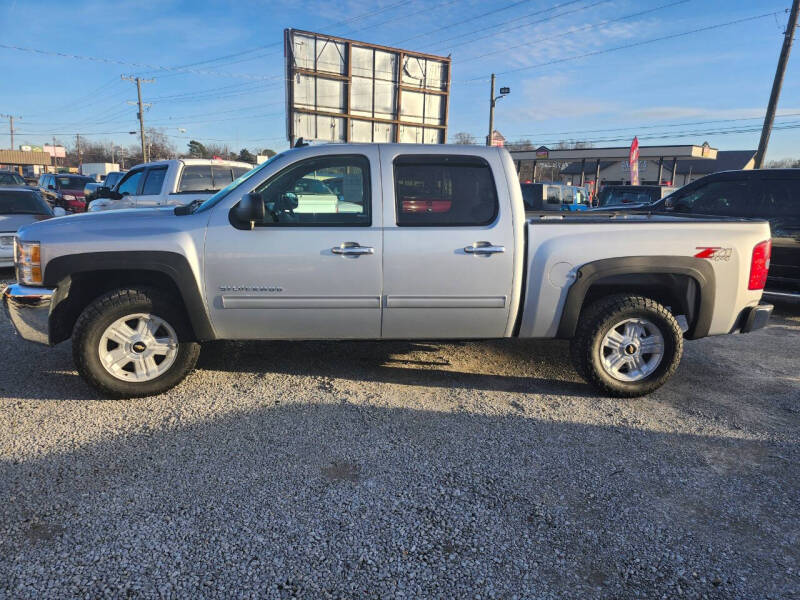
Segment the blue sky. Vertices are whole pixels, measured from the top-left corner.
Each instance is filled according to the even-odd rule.
[[[282,30],[293,27],[453,57],[449,135],[465,130],[483,140],[488,126],[488,75],[498,72],[498,85],[511,86],[512,94],[498,103],[495,127],[509,139],[527,138],[537,144],[568,140],[593,140],[598,145],[624,145],[636,134],[642,144],[708,143],[721,149],[755,149],[763,116],[780,48],[790,0],[556,0],[469,0],[223,1],[139,0],[135,2],[0,0],[0,44],[109,60],[88,60],[0,48],[4,73],[0,81],[0,112],[23,116],[16,123],[16,143],[45,143],[55,132],[59,141],[73,143],[75,131],[95,140],[130,145],[138,140],[124,132],[136,130],[135,108],[125,103],[136,98],[135,85],[120,80],[120,74],[138,74],[156,79],[142,90],[152,106],[146,113],[146,124],[162,128],[180,150],[190,139],[227,144],[232,148],[285,148]],[[796,48],[787,72],[776,127],[767,158],[800,157],[800,109],[800,49]],[[614,48],[766,14],[760,18],[622,50],[606,51]],[[0,120],[0,146],[8,146],[7,125]],[[115,64],[114,60],[150,67]]]

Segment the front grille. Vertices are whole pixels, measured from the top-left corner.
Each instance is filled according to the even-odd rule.
[[[3,235],[5,236],[0,236],[0,246],[5,246],[12,247],[13,245],[14,237],[13,235],[7,236]]]

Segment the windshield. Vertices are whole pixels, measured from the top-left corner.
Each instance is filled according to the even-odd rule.
[[[48,205],[39,195],[34,192],[24,191],[4,191],[0,190],[0,214],[37,214],[48,215],[52,214]]]
[[[86,184],[94,181],[88,177],[64,176],[56,176],[57,187],[60,189],[83,190]]]
[[[194,212],[200,212],[208,210],[218,203],[243,182],[249,179],[279,158],[284,156],[290,151],[286,151],[275,155],[263,163],[241,175],[228,185],[213,195],[200,205]]]
[[[602,207],[609,206],[620,206],[630,204],[650,204],[654,199],[650,190],[643,189],[639,190],[629,188],[625,189],[613,188],[605,188],[600,192],[598,200],[598,206]]]
[[[15,173],[0,173],[0,185],[9,186],[26,185],[25,181],[22,177]]]

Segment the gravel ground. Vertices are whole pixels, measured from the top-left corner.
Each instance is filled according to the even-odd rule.
[[[128,401],[104,401],[91,392],[73,370],[69,342],[48,350],[16,339],[5,316],[0,316],[0,395],[0,598],[100,597],[435,598],[800,598],[800,307],[783,306],[765,331],[689,342],[681,368],[665,387],[645,399],[621,400],[597,396],[570,368],[564,342],[514,341],[472,343],[218,343],[204,347],[199,369],[182,385],[164,396]]]

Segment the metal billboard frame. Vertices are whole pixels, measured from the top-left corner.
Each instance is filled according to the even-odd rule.
[[[400,143],[401,127],[422,128],[424,137],[426,129],[439,131],[440,143],[446,143],[451,81],[451,58],[374,44],[287,27],[284,31],[284,50],[286,70],[286,131],[290,145],[294,145],[296,137],[294,113],[344,120],[344,142],[351,142],[351,125],[353,121],[365,121],[373,125],[378,124],[390,125],[393,129],[392,142]],[[372,87],[373,115],[357,114],[352,113],[353,65],[353,48],[383,52],[397,55],[394,89],[395,96],[392,118],[376,117],[374,108],[375,94],[374,88],[376,80],[373,67]],[[338,45],[344,45],[344,73],[336,73],[298,66],[295,55],[293,41],[295,35],[309,37]],[[313,108],[295,107],[294,81],[301,76],[314,78],[316,84],[319,79],[343,83],[344,111],[319,110],[316,94]],[[444,90],[424,86],[420,87],[404,84],[404,68],[408,58],[440,62],[446,71]],[[421,123],[401,118],[403,106],[403,92],[423,93],[423,114]],[[425,122],[426,95],[437,95],[444,98],[440,123]],[[315,66],[318,57],[315,50]]]

